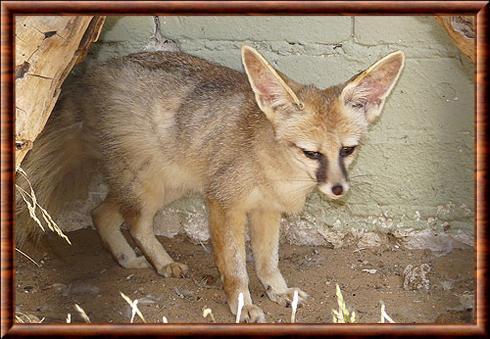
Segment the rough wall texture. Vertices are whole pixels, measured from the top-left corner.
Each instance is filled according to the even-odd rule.
[[[352,190],[342,202],[330,203],[317,194],[312,195],[303,215],[284,220],[285,237],[292,242],[304,244],[330,244],[341,246],[347,233],[354,234],[361,247],[383,241],[388,233],[402,237],[413,234],[419,235],[413,246],[419,246],[436,231],[445,244],[434,245],[444,251],[447,245],[452,247],[452,237],[470,244],[473,235],[474,201],[474,105],[473,66],[464,59],[432,17],[161,17],[163,35],[177,43],[182,50],[233,68],[241,69],[240,48],[243,44],[254,46],[276,67],[297,81],[324,87],[344,81],[391,51],[403,50],[407,57],[406,67],[384,110],[381,120],[371,128],[368,139],[352,172]],[[152,17],[109,17],[102,35],[92,52],[92,62],[143,50],[153,30]],[[207,240],[205,210],[199,198],[191,198],[174,204],[160,213],[155,222],[158,233],[172,235],[182,228],[194,239]],[[99,199],[100,193],[94,193],[95,200]]]

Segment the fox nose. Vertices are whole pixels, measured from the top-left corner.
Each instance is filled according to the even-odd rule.
[[[342,195],[343,191],[343,189],[342,185],[336,184],[338,185],[333,186],[331,190],[334,195],[338,196]]]

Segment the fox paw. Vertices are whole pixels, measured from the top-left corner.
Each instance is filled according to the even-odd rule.
[[[184,264],[177,262],[173,262],[171,263],[166,265],[159,269],[158,272],[161,275],[165,277],[172,277],[183,278],[185,277],[187,272],[188,272],[188,266]]]
[[[134,257],[130,258],[120,257],[118,261],[121,266],[127,269],[134,269],[147,268],[151,267],[151,266],[144,256],[137,256],[139,257]]]
[[[265,321],[265,315],[263,311],[260,307],[257,306],[252,304],[247,304],[249,305],[244,305],[241,311],[240,320],[240,322],[253,323],[264,323]]]
[[[273,301],[285,307],[290,307],[292,303],[295,289],[298,291],[298,307],[305,303],[308,297],[307,293],[298,288],[289,288],[284,292],[276,292],[271,288],[267,288],[266,292],[269,298]]]

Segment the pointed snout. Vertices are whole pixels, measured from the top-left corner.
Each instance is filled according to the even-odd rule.
[[[329,198],[335,200],[340,198],[344,196],[345,194],[349,189],[350,188],[348,183],[336,183],[332,184],[328,182],[320,185],[319,184],[319,189],[322,193],[326,194]]]

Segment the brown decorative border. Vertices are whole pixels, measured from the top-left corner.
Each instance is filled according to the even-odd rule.
[[[486,106],[488,54],[488,1],[196,1],[15,1],[3,1],[1,5],[1,238],[1,335],[24,337],[36,335],[49,336],[92,336],[167,335],[171,336],[190,335],[346,335],[350,334],[359,335],[487,335],[487,300],[484,293],[487,285],[487,210],[485,205],[487,188],[487,111]],[[67,15],[214,15],[424,15],[475,15],[477,20],[476,102],[476,233],[477,237],[476,250],[477,257],[476,324],[464,325],[450,325],[362,324],[352,325],[308,324],[263,324],[257,325],[237,324],[167,324],[151,325],[129,324],[116,325],[106,324],[74,325],[13,324],[14,300],[13,186],[14,170],[14,113],[13,79],[14,61],[13,36],[15,15],[43,15],[60,13]]]

